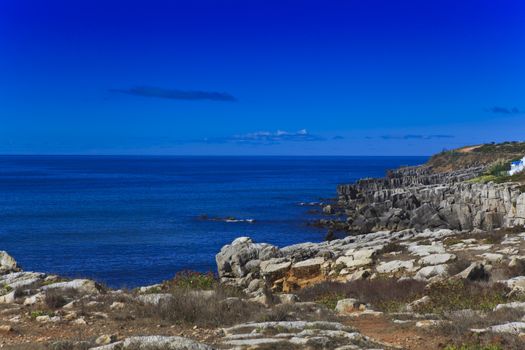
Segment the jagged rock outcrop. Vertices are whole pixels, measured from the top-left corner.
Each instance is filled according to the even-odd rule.
[[[501,227],[508,227],[525,224],[525,196],[520,185],[515,183],[493,184],[472,183],[465,181],[482,174],[483,166],[445,173],[433,173],[431,168],[427,166],[402,168],[388,173],[387,177],[380,179],[362,179],[355,184],[338,186],[338,203],[347,218],[343,225],[347,230],[361,233],[384,230],[402,230],[408,228],[424,229],[429,228],[447,228],[459,230],[469,230],[477,228],[486,230]]]
[[[303,243],[280,248],[271,245],[255,243],[247,237],[237,239],[230,244],[223,247],[216,257],[219,276],[222,282],[243,288],[250,295],[259,296],[270,290],[274,292],[289,292],[327,280],[337,280],[344,281],[370,277],[373,273],[386,274],[405,273],[413,277],[419,269],[425,266],[442,265],[453,260],[455,255],[447,254],[441,242],[430,246],[423,246],[411,243],[412,240],[423,239],[441,240],[457,233],[447,229],[442,230],[419,232],[412,230],[396,232],[385,231],[348,237],[342,239],[316,243]],[[376,256],[383,247],[394,242],[405,244],[410,253],[418,258],[383,261]],[[245,271],[236,275],[232,274],[228,261],[244,261],[237,271]],[[262,245],[266,251],[272,251],[272,255],[251,255],[251,260],[247,260],[246,252],[260,251]],[[432,271],[419,276],[423,279],[428,279],[437,275],[445,275],[444,271]]]
[[[17,263],[14,258],[13,258],[5,251],[0,251],[0,274],[2,274],[10,272],[15,272],[19,270]]]

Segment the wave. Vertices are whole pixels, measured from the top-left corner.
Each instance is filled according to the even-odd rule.
[[[218,222],[235,223],[255,223],[255,219],[250,218],[242,219],[237,218],[233,217],[223,217],[225,218],[219,217],[211,217],[207,215],[201,215],[200,217],[199,215],[199,220],[208,221]]]
[[[301,202],[297,204],[300,206],[321,206],[325,204],[322,202]]]

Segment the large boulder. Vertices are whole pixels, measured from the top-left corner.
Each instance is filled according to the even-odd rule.
[[[6,251],[0,251],[0,274],[3,274],[11,272],[19,271],[19,269],[17,265],[17,263],[14,258],[9,255]]]
[[[249,262],[259,260],[266,260],[278,256],[278,248],[269,244],[255,244],[250,237],[241,237],[236,239],[230,244],[224,246],[216,256],[216,262],[217,264],[219,277],[224,278],[241,278],[246,276],[253,270],[258,268],[258,264],[249,264]]]

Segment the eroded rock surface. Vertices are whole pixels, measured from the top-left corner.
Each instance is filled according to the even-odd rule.
[[[380,179],[363,179],[354,184],[337,186],[339,214],[346,217],[345,222],[335,222],[338,228],[344,228],[349,231],[366,232],[385,230],[402,230],[408,228],[415,228],[421,230],[427,228],[447,228],[461,230],[470,230],[477,228],[488,230],[500,227],[508,227],[525,224],[525,193],[522,193],[520,184],[513,183],[497,184],[491,183],[485,184],[464,182],[481,174],[485,167],[476,167],[445,173],[436,173],[428,166],[405,167],[389,172],[387,177]],[[333,222],[328,221],[328,226]]]

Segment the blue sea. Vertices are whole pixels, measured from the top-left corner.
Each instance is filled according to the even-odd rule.
[[[113,287],[132,287],[160,282],[171,277],[179,270],[215,271],[215,253],[238,236],[249,236],[258,242],[267,242],[281,246],[307,241],[323,241],[326,231],[306,224],[317,216],[308,212],[314,207],[300,203],[322,202],[335,197],[337,184],[353,182],[361,177],[382,177],[387,169],[405,165],[416,165],[426,161],[426,157],[176,157],[136,156],[0,156],[0,250],[7,250],[25,270],[40,271],[74,277],[94,278]]]

